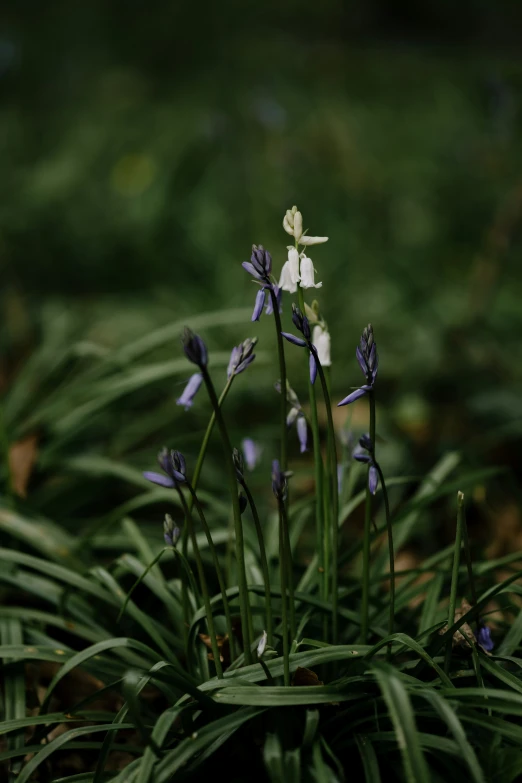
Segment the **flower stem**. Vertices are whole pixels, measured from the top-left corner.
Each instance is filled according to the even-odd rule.
[[[337,459],[335,435],[330,396],[324,371],[317,354],[315,347],[309,342],[309,348],[314,355],[322,387],[327,415],[329,432],[328,443],[328,450],[329,458],[328,473],[330,480],[332,504],[331,525],[331,533],[332,551],[331,555],[332,567],[332,577],[331,581],[332,597],[332,638],[333,644],[337,644],[338,640],[338,551],[339,525],[338,492],[337,471]]]
[[[464,516],[464,510],[463,506],[464,496],[462,492],[457,492],[457,499],[458,506],[457,511],[457,520],[452,573],[450,593],[448,621],[448,630],[455,622],[455,614],[458,583],[458,577],[462,538],[462,532]],[[444,665],[444,669],[447,675],[449,673],[452,651],[452,645],[453,639],[451,633],[447,641]]]
[[[309,394],[311,423],[313,446],[315,481],[316,534],[316,547],[318,566],[318,578],[320,594],[323,599],[327,600],[328,580],[327,543],[325,539],[324,508],[323,462],[322,460],[315,386],[309,382]],[[298,300],[301,311],[305,312],[304,292],[300,286],[298,292]],[[308,357],[306,357],[307,369],[308,374]]]
[[[395,572],[393,534],[392,524],[390,512],[388,495],[382,471],[380,465],[374,460],[375,466],[378,472],[381,483],[385,508],[389,555],[390,590],[389,595],[389,610],[388,633],[391,636],[394,632],[395,602]],[[388,646],[388,659],[391,659],[392,642]]]
[[[257,509],[252,495],[246,483],[242,483],[242,487],[248,500],[254,521],[259,546],[261,566],[263,575],[265,590],[266,626],[267,636],[267,641],[270,646],[272,645],[273,624],[272,614],[270,580],[268,563],[263,533]]]
[[[284,526],[282,510],[283,501],[279,501],[279,549],[280,571],[281,603],[282,636],[283,646],[284,680],[285,686],[290,686],[289,654],[288,623],[287,600],[287,572],[285,560],[285,545]]]
[[[461,515],[463,516],[462,523],[462,535],[463,543],[468,575],[468,578],[472,604],[476,606],[477,600],[477,596],[474,579],[471,555],[470,545],[467,527],[467,523],[464,508]],[[477,635],[480,628],[480,619],[478,615],[475,617],[476,623]]]
[[[360,644],[367,644],[369,623],[369,598],[370,576],[370,555],[371,533],[372,503],[372,497],[368,482],[367,480],[366,493],[365,518],[363,541],[363,565],[362,584],[361,617]],[[375,431],[376,427],[375,404],[375,400],[373,390],[369,391],[370,433],[370,438],[375,450]],[[369,464],[368,471],[371,469]]]
[[[186,484],[198,513],[203,528],[205,533],[212,558],[222,597],[228,635],[229,639],[230,654],[232,661],[235,657],[235,647],[232,622],[229,604],[226,591],[226,586],[220,564],[219,559],[203,509],[194,489],[188,480]]]
[[[284,343],[282,335],[282,327],[277,298],[272,286],[269,288],[270,293],[276,328],[279,361],[280,371],[281,397],[280,413],[281,417],[281,445],[280,458],[281,468],[284,472],[287,468],[288,457],[287,456],[287,437],[286,414],[286,389],[287,385],[286,376],[286,367],[284,353]]]
[[[212,608],[202,560],[196,537],[191,513],[188,508],[186,500],[180,488],[176,486],[177,491],[184,511],[187,525],[192,543],[200,584],[201,591],[204,603],[207,621],[208,631],[210,639],[216,672],[218,678],[223,678],[223,672],[222,668],[212,612]]]
[[[200,476],[208,445],[216,420],[215,413],[213,410],[203,438],[197,460],[192,479],[192,485],[195,491],[197,490]],[[219,398],[218,402],[220,409],[223,404],[228,394],[235,376],[233,373],[228,380]],[[191,497],[188,507],[192,509],[193,503],[193,498]]]
[[[226,426],[212,381],[206,367],[203,367],[202,373],[216,418],[225,453],[225,462],[228,475],[233,507],[236,555],[238,570],[238,580],[241,622],[244,641],[244,654],[246,666],[252,663],[252,639],[250,631],[252,622],[251,618],[246,575],[243,530],[239,502],[236,473],[233,461],[232,448]]]
[[[293,578],[293,567],[287,510],[285,504],[281,502],[281,517],[283,525],[284,547],[284,560],[286,565],[287,577],[287,584],[289,603],[290,636],[292,641],[295,639],[296,631],[295,606]]]

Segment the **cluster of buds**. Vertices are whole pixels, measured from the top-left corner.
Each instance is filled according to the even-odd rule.
[[[356,356],[366,380],[366,384],[358,388],[341,401],[338,406],[348,405],[368,392],[373,391],[378,369],[378,357],[376,345],[374,337],[372,324],[368,324],[363,331],[359,345],[356,350]]]
[[[181,535],[181,531],[174,521],[170,514],[166,514],[164,521],[164,540],[166,545],[175,548],[178,541]]]
[[[184,456],[179,451],[173,450],[168,450],[165,446],[159,453],[157,458],[160,466],[166,475],[150,471],[143,472],[144,477],[153,483],[168,488],[174,487],[186,481],[186,465]]]
[[[296,243],[305,246],[310,246],[327,242],[329,237],[312,236],[308,236],[305,231],[303,234],[303,220],[301,212],[297,208],[296,206],[291,207],[293,208],[286,211],[283,221],[283,226],[285,231],[294,238]]]
[[[354,451],[352,456],[356,460],[363,463],[368,464],[369,468],[368,475],[368,486],[372,495],[375,495],[378,484],[378,472],[375,461],[374,448],[371,438],[368,434],[363,434],[359,440],[359,445]]]
[[[297,329],[302,333],[303,338],[300,338],[290,333],[282,332],[282,335],[290,342],[300,347],[307,347],[310,353],[310,382],[314,385],[318,371],[317,364],[317,352],[315,347],[311,341],[311,333],[310,324],[308,319],[294,303],[292,306],[292,320]]]
[[[286,419],[286,423],[289,428],[295,423],[300,447],[300,452],[303,453],[307,451],[308,432],[306,420],[303,410],[298,397],[287,381],[286,396],[287,401],[290,405],[290,409]],[[278,381],[275,385],[276,390],[281,394],[281,383]]]
[[[273,460],[272,465],[272,489],[276,497],[279,501],[284,502],[287,495],[287,480],[293,473],[289,471],[282,471],[278,460]]]
[[[255,359],[254,348],[257,343],[257,338],[248,338],[232,349],[227,371],[227,377],[230,379],[233,375],[237,375],[244,371]]]

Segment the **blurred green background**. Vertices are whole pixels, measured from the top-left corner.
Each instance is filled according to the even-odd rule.
[[[362,380],[353,353],[363,325],[373,322],[380,353],[380,426],[388,471],[423,473],[447,449],[462,449],[471,465],[496,463],[508,468],[489,501],[501,507],[517,497],[522,429],[522,269],[521,4],[514,2],[377,2],[204,3],[104,1],[43,3],[23,0],[4,10],[0,44],[0,156],[1,160],[0,255],[2,279],[1,380],[7,433],[11,441],[37,432],[39,456],[33,476],[31,503],[42,513],[62,517],[94,513],[91,484],[86,490],[78,460],[90,455],[147,468],[163,442],[194,454],[209,413],[203,394],[188,414],[173,405],[190,371],[181,356],[178,334],[184,321],[200,329],[213,351],[225,352],[248,335],[259,334],[260,361],[235,384],[234,439],[253,434],[265,442],[266,473],[277,425],[273,384],[278,375],[271,318],[250,325],[254,288],[241,267],[254,241],[271,249],[277,273],[285,259],[287,239],[281,225],[284,210],[297,203],[312,234],[328,235],[331,240],[311,253],[323,287],[316,292],[332,334],[334,400]],[[293,385],[306,398],[306,377],[298,351],[287,346]],[[363,404],[353,413],[356,430],[365,427]],[[214,360],[218,385],[226,362]],[[196,315],[227,310],[200,323]],[[102,470],[105,496],[112,485]]]

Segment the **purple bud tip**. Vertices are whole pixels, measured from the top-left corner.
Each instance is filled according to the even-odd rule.
[[[256,296],[255,304],[251,320],[253,321],[258,321],[262,313],[265,304],[266,294],[265,290],[262,287],[258,292]]]
[[[306,343],[304,339],[299,338],[292,334],[291,333],[281,332],[282,336],[290,342],[300,347],[305,347]]]
[[[195,397],[200,387],[203,380],[201,373],[197,373],[192,375],[187,384],[181,396],[176,400],[176,404],[182,406],[187,410],[192,406]]]
[[[206,346],[201,337],[195,334],[187,327],[185,327],[182,336],[182,343],[185,354],[190,361],[202,368],[206,367],[208,360],[208,354]]]
[[[318,368],[317,367],[317,362],[315,356],[311,351],[309,359],[310,383],[313,385],[315,382],[317,375]]]

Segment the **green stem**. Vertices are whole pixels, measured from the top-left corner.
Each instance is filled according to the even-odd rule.
[[[289,528],[288,517],[285,505],[281,502],[281,517],[283,524],[284,548],[284,559],[286,567],[287,577],[287,584],[290,612],[289,610],[290,630],[290,636],[292,641],[295,639],[296,633],[295,604],[293,578],[293,566]]]
[[[384,501],[387,531],[389,554],[389,568],[390,584],[388,634],[391,636],[394,632],[395,602],[395,574],[393,534],[388,495],[382,471],[380,466],[374,459],[374,463],[380,478]],[[388,658],[391,658],[392,643],[390,642],[388,649]]]
[[[477,601],[477,596],[474,579],[472,563],[470,546],[465,513],[463,508],[462,517],[463,515],[462,526],[462,534],[466,563],[467,567],[468,577],[472,605],[476,605]],[[477,635],[480,628],[480,619],[477,615],[476,620]]]
[[[238,568],[238,580],[241,622],[244,641],[244,647],[245,663],[249,666],[252,662],[252,638],[250,630],[252,624],[247,586],[243,532],[237,487],[236,473],[233,461],[232,448],[228,433],[211,378],[206,367],[203,367],[202,372],[220,432],[225,454],[225,462],[228,475],[233,507],[235,535],[236,556]]]
[[[328,472],[330,477],[332,503],[331,526],[332,556],[332,577],[331,581],[332,589],[332,636],[333,644],[337,644],[338,640],[338,552],[339,526],[338,490],[337,475],[337,458],[335,438],[335,432],[332,413],[330,396],[323,368],[318,358],[316,349],[309,342],[309,348],[312,347],[322,387],[328,422],[329,436],[328,440],[329,468]]]
[[[195,491],[190,483],[187,480],[186,484],[198,513],[208,544],[215,570],[221,592],[229,642],[231,660],[235,659],[235,647],[232,622],[229,604],[226,592],[226,587],[219,559],[203,509]]]
[[[197,491],[200,476],[208,445],[215,423],[216,418],[214,411],[213,411],[206,429],[200,449],[193,475],[192,480],[192,487]],[[227,396],[233,381],[236,375],[232,375],[228,380],[219,398],[218,402],[220,409],[223,404]],[[193,501],[192,497],[189,506],[192,510]]]
[[[266,625],[267,641],[270,646],[272,645],[273,625],[271,601],[271,594],[269,570],[263,533],[257,509],[252,495],[246,483],[242,483],[242,487],[246,495],[253,517],[259,546],[261,566],[263,575],[265,590]]]
[[[324,522],[324,503],[323,464],[321,451],[316,394],[314,385],[309,382],[309,397],[314,460],[315,482],[316,532],[316,548],[318,564],[318,578],[320,594],[323,599],[327,600],[328,582],[328,566],[326,532]],[[304,292],[300,286],[298,292],[298,300],[301,311],[305,312]],[[308,357],[306,357],[307,363],[307,373],[309,378],[308,363]]]
[[[180,488],[176,486],[179,497],[185,513],[185,517],[191,540],[199,578],[201,591],[204,603],[208,629],[216,671],[218,678],[223,678],[223,672],[222,668],[212,612],[212,607],[204,570],[203,564],[196,537],[191,513],[188,508],[186,500]]]
[[[285,560],[285,549],[284,524],[282,518],[282,509],[283,501],[279,501],[279,549],[280,571],[281,603],[282,636],[283,646],[284,680],[285,687],[290,685],[289,650],[288,627],[287,596],[287,572]]]
[[[458,504],[457,515],[457,521],[454,550],[453,564],[450,594],[448,621],[448,629],[452,627],[455,622],[455,617],[456,603],[458,584],[458,575],[460,563],[460,558],[464,512],[463,506],[464,496],[462,492],[457,492],[457,499]],[[453,635],[450,633],[447,642],[444,666],[444,670],[448,675],[450,667],[452,650]]]
[[[281,395],[280,411],[281,419],[280,425],[281,427],[281,447],[280,458],[281,468],[284,472],[287,468],[288,457],[287,456],[287,437],[286,414],[286,390],[287,386],[286,373],[286,367],[284,353],[284,343],[282,335],[282,326],[277,297],[272,287],[269,289],[271,298],[276,328],[280,373]]]
[[[372,503],[372,496],[369,487],[369,483],[367,478],[366,494],[365,517],[363,540],[363,563],[362,586],[360,643],[367,644],[369,623],[369,599],[370,577],[370,555],[371,533]],[[369,393],[370,425],[370,438],[375,451],[375,430],[376,428],[375,401],[373,389]],[[371,467],[368,466],[368,473]]]

